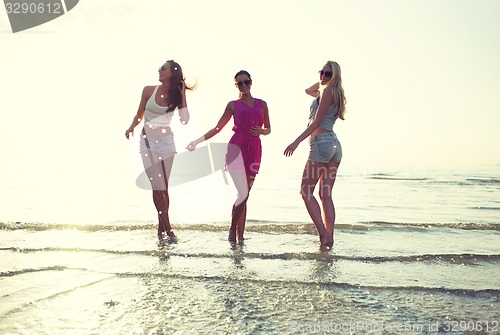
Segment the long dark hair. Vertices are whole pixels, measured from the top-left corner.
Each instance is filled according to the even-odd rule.
[[[170,67],[171,72],[171,76],[169,80],[169,88],[165,100],[169,107],[167,112],[173,112],[176,108],[180,108],[182,103],[182,96],[180,90],[181,85],[182,87],[182,81],[185,81],[181,66],[173,60],[167,60],[166,62]],[[197,85],[189,86],[186,84],[186,90],[194,90]]]

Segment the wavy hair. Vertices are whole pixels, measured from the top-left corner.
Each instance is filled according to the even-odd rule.
[[[332,77],[326,84],[327,87],[330,88],[333,94],[334,103],[339,107],[339,118],[344,120],[345,111],[346,99],[342,85],[341,70],[340,66],[337,62],[333,61],[327,61],[325,65],[331,66],[332,72]]]
[[[167,60],[166,64],[170,65],[171,75],[168,86],[169,88],[165,100],[169,107],[167,112],[173,112],[176,108],[180,108],[182,103],[182,96],[180,90],[181,84],[185,79],[181,66],[173,60]],[[197,85],[189,86],[185,84],[187,90],[194,90]]]

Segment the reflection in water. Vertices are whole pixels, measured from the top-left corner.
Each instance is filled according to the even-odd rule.
[[[244,256],[244,252],[243,250],[244,246],[244,242],[241,242],[237,243],[231,243],[231,249],[233,252],[230,257],[236,269],[245,269],[245,267],[243,264]]]
[[[328,283],[334,282],[337,277],[338,271],[337,266],[337,260],[330,254],[325,253],[321,253],[317,258],[312,264],[310,274],[310,279],[317,282]]]
[[[167,239],[163,239],[158,241],[158,249],[156,252],[158,257],[159,263],[159,267],[160,273],[162,273],[166,274],[171,273],[172,269],[172,266],[170,261],[171,259],[171,252],[175,246],[175,243],[169,242],[169,240]]]

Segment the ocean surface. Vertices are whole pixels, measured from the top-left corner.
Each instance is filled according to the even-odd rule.
[[[231,244],[226,240],[231,206],[235,196],[232,184],[226,184],[222,171],[172,188],[170,212],[178,243],[159,242],[156,236],[156,222],[150,192],[135,186],[133,173],[104,172],[102,180],[74,181],[75,185],[60,188],[60,182],[45,180],[24,183],[3,177],[0,194],[0,334],[364,334],[439,333],[468,334],[498,334],[500,330],[500,165],[442,168],[364,168],[341,165],[334,191],[337,219],[333,251],[320,251],[317,235],[298,193],[301,173],[300,168],[267,167],[257,178],[249,200],[247,230],[245,244]],[[88,192],[85,187],[101,191]]]

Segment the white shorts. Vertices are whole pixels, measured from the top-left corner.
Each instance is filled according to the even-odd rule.
[[[161,137],[157,137],[153,138],[141,135],[140,144],[140,153],[152,152],[160,154],[164,154],[171,153],[176,154],[176,149],[174,141],[173,134],[169,133]]]

